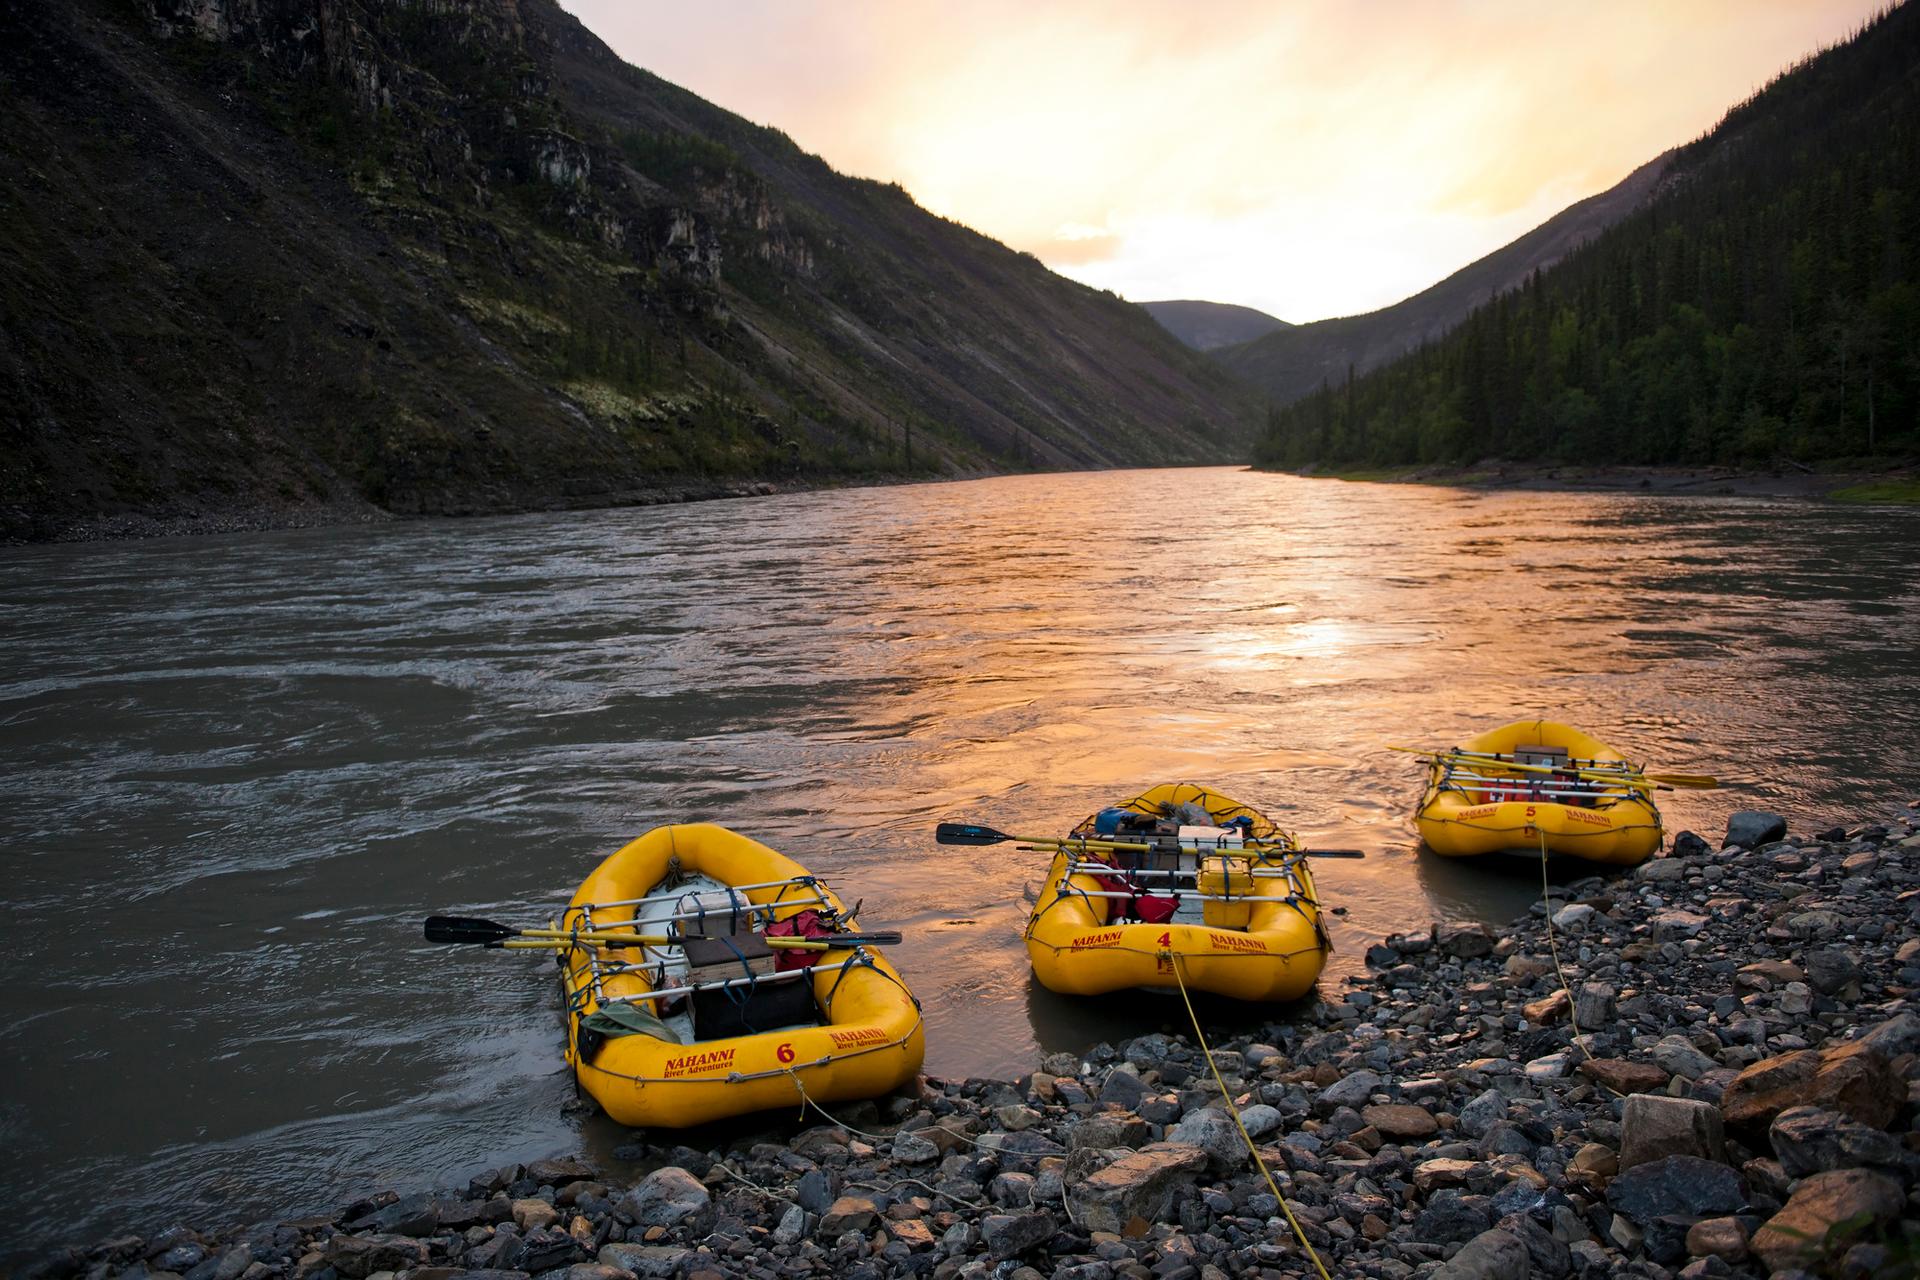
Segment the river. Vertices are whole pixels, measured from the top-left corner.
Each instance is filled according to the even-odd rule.
[[[927,1008],[928,1070],[948,1076],[1017,1073],[1048,1051],[1175,1025],[1178,1011],[1153,999],[1066,1001],[1033,986],[1019,933],[1044,856],[934,845],[933,824],[952,817],[1047,833],[1159,780],[1200,779],[1266,810],[1314,844],[1365,848],[1368,860],[1319,865],[1338,950],[1322,990],[1358,967],[1368,941],[1439,917],[1507,921],[1539,896],[1537,866],[1456,864],[1419,853],[1410,818],[1422,767],[1389,744],[1447,745],[1521,715],[1567,719],[1652,765],[1719,776],[1727,790],[1662,794],[1669,828],[1716,836],[1733,808],[1776,808],[1801,831],[1897,811],[1920,790],[1911,722],[1920,703],[1920,511],[1782,500],[1472,491],[1361,484],[1206,469],[1022,477],[615,511],[11,550],[0,553],[0,756],[5,762],[0,1030],[7,1251],[170,1221],[308,1212],[359,1193],[571,1149],[608,1161],[628,1135],[601,1119],[570,1119],[550,963],[423,943],[419,919],[438,909],[532,922],[560,903],[601,856],[662,821],[717,819],[790,853],[865,905],[861,923],[906,932],[895,958]]]

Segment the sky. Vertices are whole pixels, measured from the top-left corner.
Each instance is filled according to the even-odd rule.
[[[1035,255],[1056,271],[1131,299],[1194,298],[1248,305],[1295,323],[1371,310],[1415,293],[1708,129],[1729,109],[1800,58],[1851,35],[1884,0],[1154,0],[561,0],[624,58],[756,122],[776,126],[843,172],[899,183],[923,206]]]

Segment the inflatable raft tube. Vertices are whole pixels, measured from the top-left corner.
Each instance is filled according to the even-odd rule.
[[[1547,852],[1625,868],[1640,864],[1662,847],[1662,822],[1650,788],[1608,782],[1602,777],[1579,777],[1580,772],[1636,779],[1640,773],[1613,748],[1565,724],[1547,720],[1515,722],[1480,735],[1433,760],[1415,824],[1432,851],[1453,858],[1508,851],[1539,856],[1543,845]],[[1523,762],[1533,765],[1525,771],[1508,766]]]
[[[1187,988],[1248,1001],[1288,1001],[1304,995],[1315,983],[1331,950],[1310,873],[1294,839],[1257,811],[1196,783],[1160,784],[1120,806],[1144,817],[1159,817],[1189,803],[1205,810],[1216,827],[1239,820],[1250,841],[1275,847],[1235,856],[1229,848],[1212,854],[1203,848],[1159,858],[1175,876],[1132,879],[1096,865],[1104,858],[1118,865],[1124,858],[1065,847],[1056,854],[1026,929],[1026,943],[1037,979],[1050,990],[1069,995],[1095,995],[1135,988],[1174,991],[1183,977]],[[1157,923],[1127,918],[1130,889],[1172,891],[1178,904],[1171,918]],[[1072,837],[1096,838],[1092,816],[1073,830]]]
[[[603,1038],[581,1026],[604,1005],[625,1004],[660,1019],[667,1002],[647,994],[686,980],[680,948],[647,948],[644,961],[608,963],[621,953],[565,952],[562,961],[568,1020],[567,1058],[581,1087],[617,1122],[636,1127],[680,1128],[770,1108],[872,1098],[913,1080],[923,1062],[924,1044],[920,1007],[891,965],[870,946],[828,949],[812,969],[782,981],[809,984],[822,1022],[686,1044],[639,1033]],[[654,828],[609,857],[583,882],[561,921],[562,928],[634,927],[649,932],[698,912],[713,912],[714,886],[723,901],[744,902],[757,930],[809,910],[830,912],[845,932],[856,929],[837,896],[798,864],[752,839],[710,823]],[[687,1021],[665,1016],[670,1031]]]

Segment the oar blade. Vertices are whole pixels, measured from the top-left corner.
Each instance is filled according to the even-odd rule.
[[[1682,789],[1718,789],[1721,784],[1713,777],[1705,775],[1658,773],[1648,773],[1643,775],[1652,780]]]
[[[998,844],[1015,838],[992,828],[976,824],[952,823],[939,823],[936,828],[935,838],[937,843],[952,845],[981,846]]]
[[[1363,850],[1355,849],[1330,849],[1308,848],[1301,851],[1304,856],[1314,859],[1348,859],[1355,860],[1364,859],[1367,855]]]
[[[424,937],[431,942],[453,944],[491,944],[518,936],[518,931],[490,920],[450,916],[431,916],[424,921]]]

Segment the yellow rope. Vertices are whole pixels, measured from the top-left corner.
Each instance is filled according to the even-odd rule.
[[[1590,1061],[1593,1055],[1579,1042],[1582,1033],[1578,1025],[1575,1010],[1575,1000],[1558,955],[1556,938],[1553,923],[1552,901],[1548,873],[1548,850],[1544,831],[1538,833],[1540,842],[1543,895],[1550,952],[1563,992],[1568,997],[1568,1016],[1573,1035],[1573,1045]]]
[[[1297,1239],[1323,1280],[1331,1280],[1329,1273],[1309,1242],[1265,1163],[1260,1157],[1256,1144],[1246,1129],[1214,1060],[1187,992],[1178,954],[1168,951],[1168,956],[1199,1044],[1206,1057],[1228,1113],[1233,1119],[1256,1165],[1263,1174]]]

